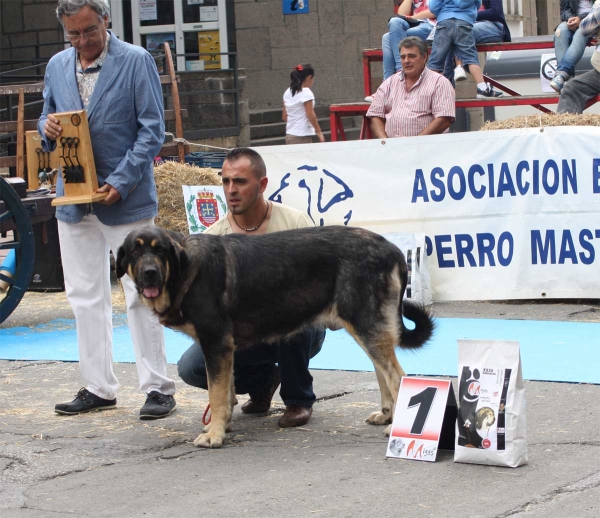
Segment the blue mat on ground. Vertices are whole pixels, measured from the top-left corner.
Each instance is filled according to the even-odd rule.
[[[597,339],[600,324],[544,321],[447,318],[439,318],[437,331],[434,338],[425,348],[415,352],[398,351],[398,359],[407,373],[415,375],[432,375],[457,376],[457,339],[482,339],[515,340],[520,342],[524,379],[534,380],[591,383],[600,384],[600,346]],[[0,329],[0,359],[11,360],[44,360],[77,361],[78,357],[74,320],[60,319],[32,328],[23,327]],[[311,368],[318,369],[358,371],[373,371],[373,366],[363,351],[345,331],[329,331],[321,353],[311,360]],[[114,321],[113,351],[115,362],[134,362],[133,350],[125,316],[117,316]],[[188,336],[166,329],[166,338],[168,363],[176,363],[191,342]]]

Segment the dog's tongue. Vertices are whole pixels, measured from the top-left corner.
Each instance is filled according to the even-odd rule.
[[[156,287],[147,287],[143,289],[143,293],[144,297],[149,298],[154,298],[158,297],[159,293],[159,289]]]

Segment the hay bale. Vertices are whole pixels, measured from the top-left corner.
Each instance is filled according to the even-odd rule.
[[[182,185],[194,185],[201,186],[222,185],[221,176],[211,168],[201,168],[188,164],[181,164],[177,162],[167,161],[154,168],[154,173],[158,196],[159,210],[155,223],[162,227],[189,235],[187,219],[182,190]]]
[[[497,130],[502,129],[533,128],[553,126],[600,126],[600,115],[594,114],[549,114],[542,113],[535,115],[520,116],[509,119],[498,121],[488,121],[482,126],[481,131]]]

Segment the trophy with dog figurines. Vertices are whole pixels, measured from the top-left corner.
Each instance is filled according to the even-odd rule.
[[[103,200],[109,193],[97,193],[98,185],[86,110],[52,114],[59,120],[62,131],[56,142],[56,151],[59,158],[64,189],[64,196],[56,197],[52,202],[53,206],[76,204],[85,204]]]

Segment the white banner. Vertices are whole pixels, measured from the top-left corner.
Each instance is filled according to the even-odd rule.
[[[434,300],[488,300],[546,298],[600,298],[600,271],[596,251],[600,252],[600,127],[549,127],[452,134],[381,140],[371,140],[257,148],[267,164],[269,198],[307,212],[317,225],[344,224],[363,227],[382,234],[393,232],[425,232]]]

